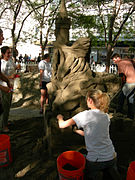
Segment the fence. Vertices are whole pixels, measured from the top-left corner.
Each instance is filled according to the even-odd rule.
[[[105,72],[106,68],[106,65],[104,64],[96,64],[92,63],[90,66],[91,70],[95,72]],[[117,74],[118,73],[117,66],[118,65],[113,64],[111,65],[110,65],[109,69],[109,73]]]
[[[20,63],[21,65],[21,72],[24,72],[29,71],[27,72],[31,71],[36,70],[34,69],[38,70],[38,64],[34,62],[28,62],[26,63],[22,62]],[[106,68],[106,65],[104,64],[96,64],[92,63],[90,66],[91,70],[95,72],[105,72]],[[109,73],[117,74],[118,70],[117,69],[117,65],[113,64],[111,65],[110,65],[109,69]]]

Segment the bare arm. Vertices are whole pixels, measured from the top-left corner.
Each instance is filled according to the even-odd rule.
[[[80,129],[77,128],[77,126],[73,126],[72,130],[74,130],[72,131],[82,136],[84,136],[84,131]]]
[[[40,69],[40,87],[42,84],[42,77],[44,70]]]
[[[21,65],[19,64],[16,65],[16,70],[20,70],[21,69]]]
[[[6,82],[9,88],[13,88],[13,86],[11,85],[9,80],[8,77],[4,75],[4,74],[0,72],[0,79],[5,82]]]
[[[7,87],[0,85],[0,90],[1,90],[7,93],[11,92],[11,89],[8,87]]]
[[[57,117],[59,126],[59,128],[65,128],[75,124],[75,121],[71,118],[67,120],[65,120],[64,122],[63,117],[60,113]]]
[[[84,136],[84,131],[79,129],[75,129],[77,130],[74,130],[74,132],[82,136]]]

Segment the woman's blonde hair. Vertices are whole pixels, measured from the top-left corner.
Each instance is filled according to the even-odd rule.
[[[96,89],[88,91],[87,96],[85,97],[90,98],[93,100],[93,101],[96,108],[99,109],[104,112],[107,113],[109,108],[110,100],[110,99],[107,93],[104,93],[100,90],[94,90]]]

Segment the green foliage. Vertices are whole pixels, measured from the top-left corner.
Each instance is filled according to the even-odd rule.
[[[94,16],[89,16],[91,15],[85,16],[87,15],[80,14],[80,15],[75,18],[74,18],[72,22],[73,22],[72,28],[74,29],[77,28],[82,27],[86,29],[87,28],[88,29],[93,27],[94,25],[95,27],[95,20]]]
[[[118,14],[113,25],[112,27],[111,23],[113,18],[113,6],[108,3],[114,0],[71,0],[73,1],[67,0],[67,4],[66,4],[68,12],[69,17],[72,23],[71,26],[73,30],[76,30],[74,34],[73,33],[73,38],[76,39],[80,36],[87,36],[91,38],[93,45],[100,45],[99,40],[105,39],[105,32],[107,37],[107,44],[112,42],[108,42],[109,38],[108,37],[111,35],[113,39],[117,34],[120,29],[122,22],[120,18],[121,14]],[[5,28],[13,29],[12,24],[14,22],[13,18],[17,13],[16,9],[18,5],[22,2],[22,6],[21,7],[18,15],[15,20],[17,28],[14,30],[15,36],[16,38],[18,32],[17,27],[19,29],[25,17],[31,12],[30,16],[34,21],[34,25],[27,33],[27,29],[22,29],[20,37],[21,39],[26,40],[31,38],[32,42],[40,39],[39,34],[41,28],[49,31],[50,35],[54,34],[55,24],[55,20],[58,10],[58,8],[60,1],[58,0],[6,0],[0,0],[0,15],[4,18],[5,17],[6,24]],[[125,38],[132,38],[132,34],[135,34],[135,29],[133,25],[134,17],[131,15],[128,20],[122,28],[121,32],[123,35],[126,34]],[[122,5],[126,3],[133,4],[134,0],[123,0]],[[45,40],[46,36],[45,30],[43,33],[43,37]],[[101,9],[101,14],[99,13],[98,4]],[[125,19],[127,13],[122,15]],[[111,26],[112,28],[112,32],[109,34]],[[8,15],[8,9],[10,12],[10,17]],[[50,13],[46,13],[48,9]],[[101,18],[104,22],[104,24],[102,23]],[[126,6],[127,10],[130,8]],[[26,35],[22,37],[23,34],[27,34]],[[9,17],[11,21],[8,21]],[[105,7],[105,12],[104,10]]]

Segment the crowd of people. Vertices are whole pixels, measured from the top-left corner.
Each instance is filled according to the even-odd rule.
[[[79,113],[67,120],[64,120],[64,117],[60,114],[57,116],[59,128],[65,128],[69,126],[76,125],[77,127],[74,131],[80,135],[84,136],[87,150],[85,174],[85,179],[93,180],[97,180],[101,171],[108,170],[112,169],[114,173],[111,177],[116,180],[120,179],[116,164],[117,160],[117,154],[114,147],[109,135],[109,131],[110,119],[108,115],[109,106],[110,100],[108,94],[98,90],[93,89],[88,92],[86,97],[87,101],[87,105],[89,109]],[[12,96],[14,83],[14,79],[16,75],[16,69],[21,68],[13,62],[11,58],[11,49],[7,46],[1,47],[0,74],[0,88],[1,92],[0,107],[0,132],[9,132],[8,125],[8,118],[12,100]],[[135,70],[133,62],[128,59],[121,59],[120,54],[114,54],[112,57],[113,62],[117,64],[119,74],[122,78],[122,87],[118,101],[117,111],[122,113],[122,109],[125,99],[127,99],[128,111],[126,115],[134,121],[135,107],[135,93]],[[40,113],[43,114],[44,104],[48,104],[49,100],[47,88],[47,83],[51,82],[51,71],[52,69],[49,54],[45,54],[42,59],[39,58],[38,66],[40,75],[40,79],[39,86],[41,92],[40,107]],[[0,44],[1,46],[4,39],[3,32],[0,28]],[[20,55],[20,61],[22,58]]]
[[[33,62],[37,64],[41,61],[41,53],[38,53],[40,54],[36,57],[32,58],[31,55],[29,55],[25,54],[24,57],[21,53],[18,57],[17,60],[19,63],[23,63],[27,64],[31,62]]]

